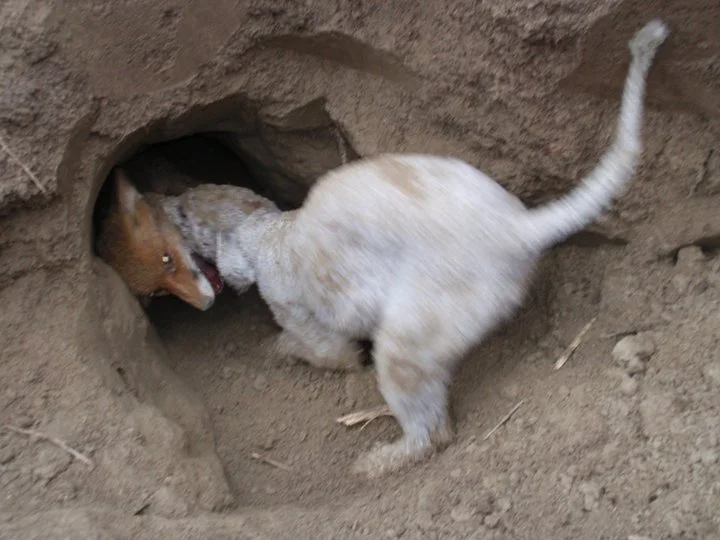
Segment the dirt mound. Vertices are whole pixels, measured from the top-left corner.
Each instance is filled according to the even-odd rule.
[[[591,2],[587,0],[296,3],[280,0],[191,1],[69,3],[50,0],[11,0],[0,5],[0,351],[0,426],[0,456],[0,538],[314,537],[463,538],[706,538],[719,536],[720,366],[716,351],[720,309],[718,189],[720,182],[720,41],[715,26],[720,10],[711,0]],[[463,364],[452,393],[458,437],[449,449],[409,472],[375,482],[359,482],[348,470],[357,453],[399,433],[392,419],[378,419],[361,430],[338,425],[334,418],[353,409],[381,404],[371,369],[350,376],[273,362],[263,345],[277,331],[258,295],[225,296],[206,314],[169,299],[154,303],[146,315],[115,274],[92,254],[92,217],[97,195],[112,166],[155,144],[199,134],[209,135],[240,161],[219,168],[220,157],[202,161],[191,146],[174,154],[190,177],[242,176],[288,207],[299,204],[315,177],[346,159],[392,151],[431,152],[465,158],[533,205],[570,189],[601,153],[612,131],[628,58],[626,41],[647,19],[664,17],[673,31],[649,78],[645,157],[634,186],[602,223],[547,256],[530,300],[513,322],[475,350]],[[565,367],[555,372],[552,364],[587,322],[598,317]],[[514,416],[490,437],[485,435],[520,401]],[[57,444],[58,439],[90,459],[92,467]],[[254,458],[255,454],[277,461],[281,468]]]

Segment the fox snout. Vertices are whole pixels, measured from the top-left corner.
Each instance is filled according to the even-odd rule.
[[[184,279],[180,278],[167,280],[166,289],[169,293],[174,295],[198,309],[202,311],[208,310],[214,303],[216,294],[214,289],[207,277],[203,273],[199,272],[192,272],[193,276],[189,279]]]

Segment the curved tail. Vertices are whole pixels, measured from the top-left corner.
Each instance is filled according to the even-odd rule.
[[[657,50],[668,35],[668,29],[661,20],[653,20],[638,31],[629,43],[632,59],[625,83],[616,135],[612,145],[592,171],[583,179],[582,184],[564,197],[529,211],[523,236],[535,250],[541,251],[579,231],[594,221],[613,200],[624,192],[635,171],[642,147],[640,132],[643,119],[643,104],[647,74]]]

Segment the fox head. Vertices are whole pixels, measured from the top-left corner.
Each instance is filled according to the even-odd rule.
[[[136,190],[119,168],[113,172],[114,192],[112,206],[105,219],[99,236],[98,252],[123,279],[134,294],[141,296],[174,295],[201,310],[206,310],[213,304],[216,294],[223,286],[216,270],[195,257],[184,241],[180,233],[161,208],[152,204]]]

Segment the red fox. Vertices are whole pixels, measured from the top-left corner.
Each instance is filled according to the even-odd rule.
[[[146,299],[150,297],[170,294],[176,296],[200,310],[206,310],[212,306],[216,295],[222,291],[223,283],[217,269],[192,252],[187,246],[180,232],[153,198],[144,196],[131,184],[123,170],[117,168],[113,173],[112,184],[104,214],[96,223],[97,237],[96,246],[98,254],[118,273],[135,295]]]

